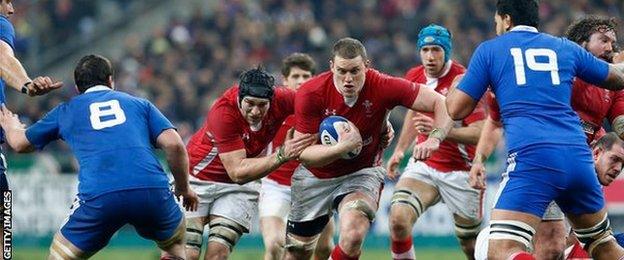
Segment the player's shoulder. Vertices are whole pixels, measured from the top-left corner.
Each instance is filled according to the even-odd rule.
[[[11,27],[9,28],[13,29],[13,25],[8,18],[2,15],[0,15],[0,26],[2,26],[4,30],[5,26]]]
[[[419,78],[423,76],[424,76],[424,67],[423,65],[419,65],[411,68],[406,72],[404,78],[410,81],[414,81]]]
[[[452,60],[451,65],[450,72],[449,70],[449,75],[453,75],[453,77],[457,75],[465,73],[466,69],[462,64],[454,60]]]
[[[297,92],[297,96],[304,96],[313,95],[313,93],[321,92],[325,89],[333,84],[333,73],[330,71],[326,71],[319,74],[308,80],[300,86]]]

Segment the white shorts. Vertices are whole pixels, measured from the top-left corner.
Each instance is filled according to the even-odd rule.
[[[332,216],[333,211],[345,195],[356,192],[360,192],[369,196],[372,201],[378,202],[384,179],[385,171],[382,167],[377,167],[365,168],[350,174],[334,178],[324,179],[319,179],[303,166],[299,166],[296,170],[292,178],[292,208],[288,218],[289,222],[302,222],[314,220],[324,215]]]
[[[260,185],[259,181],[250,182],[244,185],[206,181],[200,180],[190,175],[190,186],[196,192],[200,199],[197,211],[185,211],[186,218],[206,217],[211,215],[223,217],[233,221],[244,227],[247,233],[250,229],[252,217],[257,214],[257,209]]]
[[[441,200],[448,208],[453,213],[459,215],[465,218],[477,220],[482,218],[483,206],[483,192],[469,186],[469,172],[463,171],[441,172],[425,164],[424,162],[411,159],[400,178],[411,178],[425,183],[437,188]]]
[[[259,204],[259,214],[260,218],[265,217],[277,217],[282,218],[285,222],[291,207],[291,191],[290,186],[282,185],[271,179],[267,178],[263,178],[262,181]]]

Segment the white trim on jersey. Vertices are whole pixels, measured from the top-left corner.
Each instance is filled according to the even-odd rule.
[[[209,153],[196,165],[193,168],[193,175],[196,175],[208,166],[214,159],[217,155],[218,154],[217,149],[216,147],[213,147]]]

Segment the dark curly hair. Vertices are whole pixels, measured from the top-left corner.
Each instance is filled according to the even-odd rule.
[[[584,42],[589,41],[590,37],[593,33],[598,32],[616,31],[617,23],[615,18],[613,17],[588,16],[578,20],[568,27],[565,33],[565,37],[570,40],[575,42],[580,45]]]

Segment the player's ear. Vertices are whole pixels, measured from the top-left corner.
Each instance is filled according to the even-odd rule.
[[[114,87],[114,83],[112,75],[108,77],[108,84],[111,89],[115,89]]]
[[[511,16],[507,14],[503,14],[501,17],[504,25],[505,31],[508,31],[512,29],[513,27],[513,23],[511,19]]]
[[[371,63],[370,59],[367,59],[365,62],[365,67],[368,68],[370,67]]]
[[[593,157],[594,161],[598,159],[599,156],[603,151],[604,150],[600,147],[595,147],[592,152],[593,153]]]

